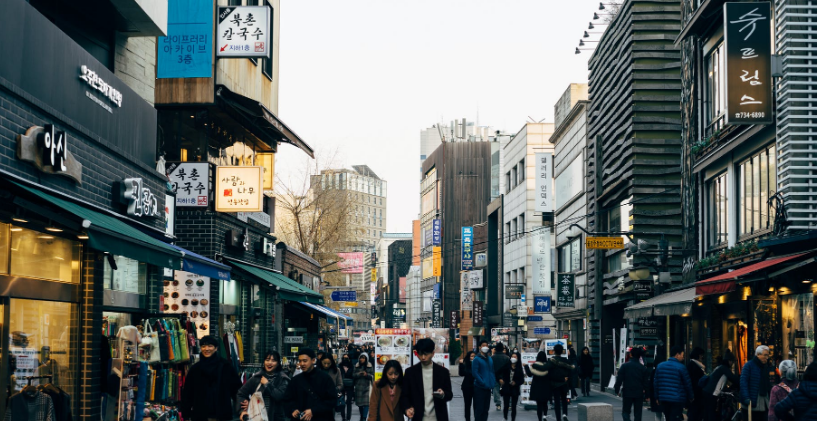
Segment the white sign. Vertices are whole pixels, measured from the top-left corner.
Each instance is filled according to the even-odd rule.
[[[237,217],[240,221],[241,220],[246,223],[248,219],[253,220],[270,229],[271,224],[271,220],[270,215],[264,212],[238,212]]]
[[[144,186],[142,178],[127,178],[122,182],[121,197],[122,201],[127,204],[127,214],[131,216],[146,217],[159,217],[158,204],[158,200],[148,188]]]
[[[546,153],[535,153],[535,167],[536,171],[535,176],[535,212],[553,212],[552,177],[552,154]]]
[[[175,165],[168,176],[169,180],[176,195],[176,206],[181,207],[208,207],[210,190],[209,185],[209,163],[205,162],[183,162]]]
[[[88,68],[84,64],[80,68],[80,74],[79,78],[87,83],[91,87],[100,92],[118,107],[122,107],[122,94],[104,81],[93,71]]]
[[[521,393],[520,399],[522,403],[535,403],[530,400],[530,390],[532,381],[532,377],[525,376],[525,382],[521,386],[520,395]],[[537,353],[523,352],[521,355],[521,362],[525,367],[525,365],[529,366],[533,364],[536,359]],[[526,374],[525,370],[523,368],[523,374]]]
[[[467,310],[469,311],[473,310],[473,294],[472,294],[469,276],[469,272],[461,272],[461,310]]]
[[[481,252],[483,253],[476,253],[475,256],[475,265],[474,263],[475,268],[483,268],[487,266],[488,262],[487,257],[487,253]]]
[[[555,204],[554,208],[559,209],[568,201],[584,190],[584,176],[583,157],[580,153],[555,179],[555,191],[554,198]]]
[[[375,342],[375,336],[371,334],[367,334],[369,335],[362,335],[359,337],[360,341],[360,344],[365,344],[370,343],[374,344]],[[357,340],[356,338],[356,342],[357,344]]]
[[[550,238],[551,236],[549,227],[538,227],[532,233],[531,240],[533,253],[532,257],[533,287],[533,295],[552,294],[551,275],[551,257]]]
[[[483,270],[479,269],[479,270],[468,271],[468,278],[469,284],[471,289],[481,289],[484,287],[483,282]]]
[[[269,58],[271,54],[270,34],[272,29],[271,8],[266,6],[231,6],[218,8],[218,27],[216,37],[216,57],[239,58]]]
[[[216,172],[215,211],[220,212],[263,212],[263,167],[259,166],[217,166]]]
[[[303,339],[305,339],[301,336],[285,336],[284,339],[284,343],[287,344],[299,344],[303,343]]]

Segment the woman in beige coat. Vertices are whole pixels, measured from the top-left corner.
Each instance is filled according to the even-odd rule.
[[[403,421],[403,411],[400,410],[399,405],[403,376],[402,368],[398,361],[394,360],[388,360],[384,367],[382,376],[375,386],[371,394],[368,418],[368,421]]]

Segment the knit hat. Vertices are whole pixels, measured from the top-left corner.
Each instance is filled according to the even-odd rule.
[[[211,345],[217,348],[219,347],[219,342],[217,338],[211,335],[206,335],[199,340],[199,344],[201,348],[202,347],[206,345]]]

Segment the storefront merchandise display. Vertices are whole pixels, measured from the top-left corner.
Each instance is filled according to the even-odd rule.
[[[782,351],[785,359],[791,359],[797,364],[798,372],[802,373],[813,360],[815,340],[814,317],[814,295],[809,293],[781,297]]]

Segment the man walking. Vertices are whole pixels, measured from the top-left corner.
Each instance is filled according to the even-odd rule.
[[[768,417],[769,407],[769,397],[772,386],[771,378],[775,375],[775,367],[769,364],[770,354],[770,347],[763,345],[756,347],[756,354],[754,358],[746,363],[741,370],[740,387],[740,398],[744,412],[751,410],[753,420],[764,420]]]
[[[447,402],[453,399],[449,370],[437,364],[433,363],[432,359],[435,353],[435,343],[430,338],[424,338],[417,341],[414,347],[417,357],[421,362],[406,369],[403,381],[402,391],[399,399],[400,407],[404,409],[405,416],[415,421],[448,421]]]
[[[294,419],[300,419],[304,421],[333,421],[337,397],[336,385],[333,379],[323,370],[316,368],[316,355],[314,351],[308,348],[300,348],[298,355],[298,363],[301,373],[293,377],[288,386],[284,398],[284,410],[286,415]]]
[[[615,387],[615,391],[618,396],[623,396],[622,417],[623,421],[630,421],[631,408],[634,412],[634,421],[641,421],[642,417],[642,410],[645,392],[648,388],[649,374],[649,370],[639,362],[643,351],[639,348],[633,348],[631,352],[632,358],[626,363],[621,366],[616,377]],[[623,385],[623,393],[621,390]]]
[[[490,349],[486,340],[481,340],[480,345],[479,352],[472,362],[472,374],[474,378],[474,389],[473,396],[475,421],[486,421],[488,418],[491,392],[497,383],[493,358],[488,355]],[[502,352],[498,350],[497,353]]]
[[[684,357],[684,347],[677,345],[672,347],[670,352],[673,357],[658,365],[654,378],[654,393],[656,400],[662,405],[666,421],[679,421],[683,419],[683,408],[687,403],[692,401],[694,396],[691,381],[686,368],[683,363]]]
[[[490,357],[493,363],[494,371],[494,379],[500,379],[499,373],[510,363],[510,359],[508,355],[504,353],[505,347],[500,341],[494,348],[494,355]],[[493,387],[493,396],[495,405],[497,411],[501,410],[501,400],[500,391],[503,381],[499,380]]]

